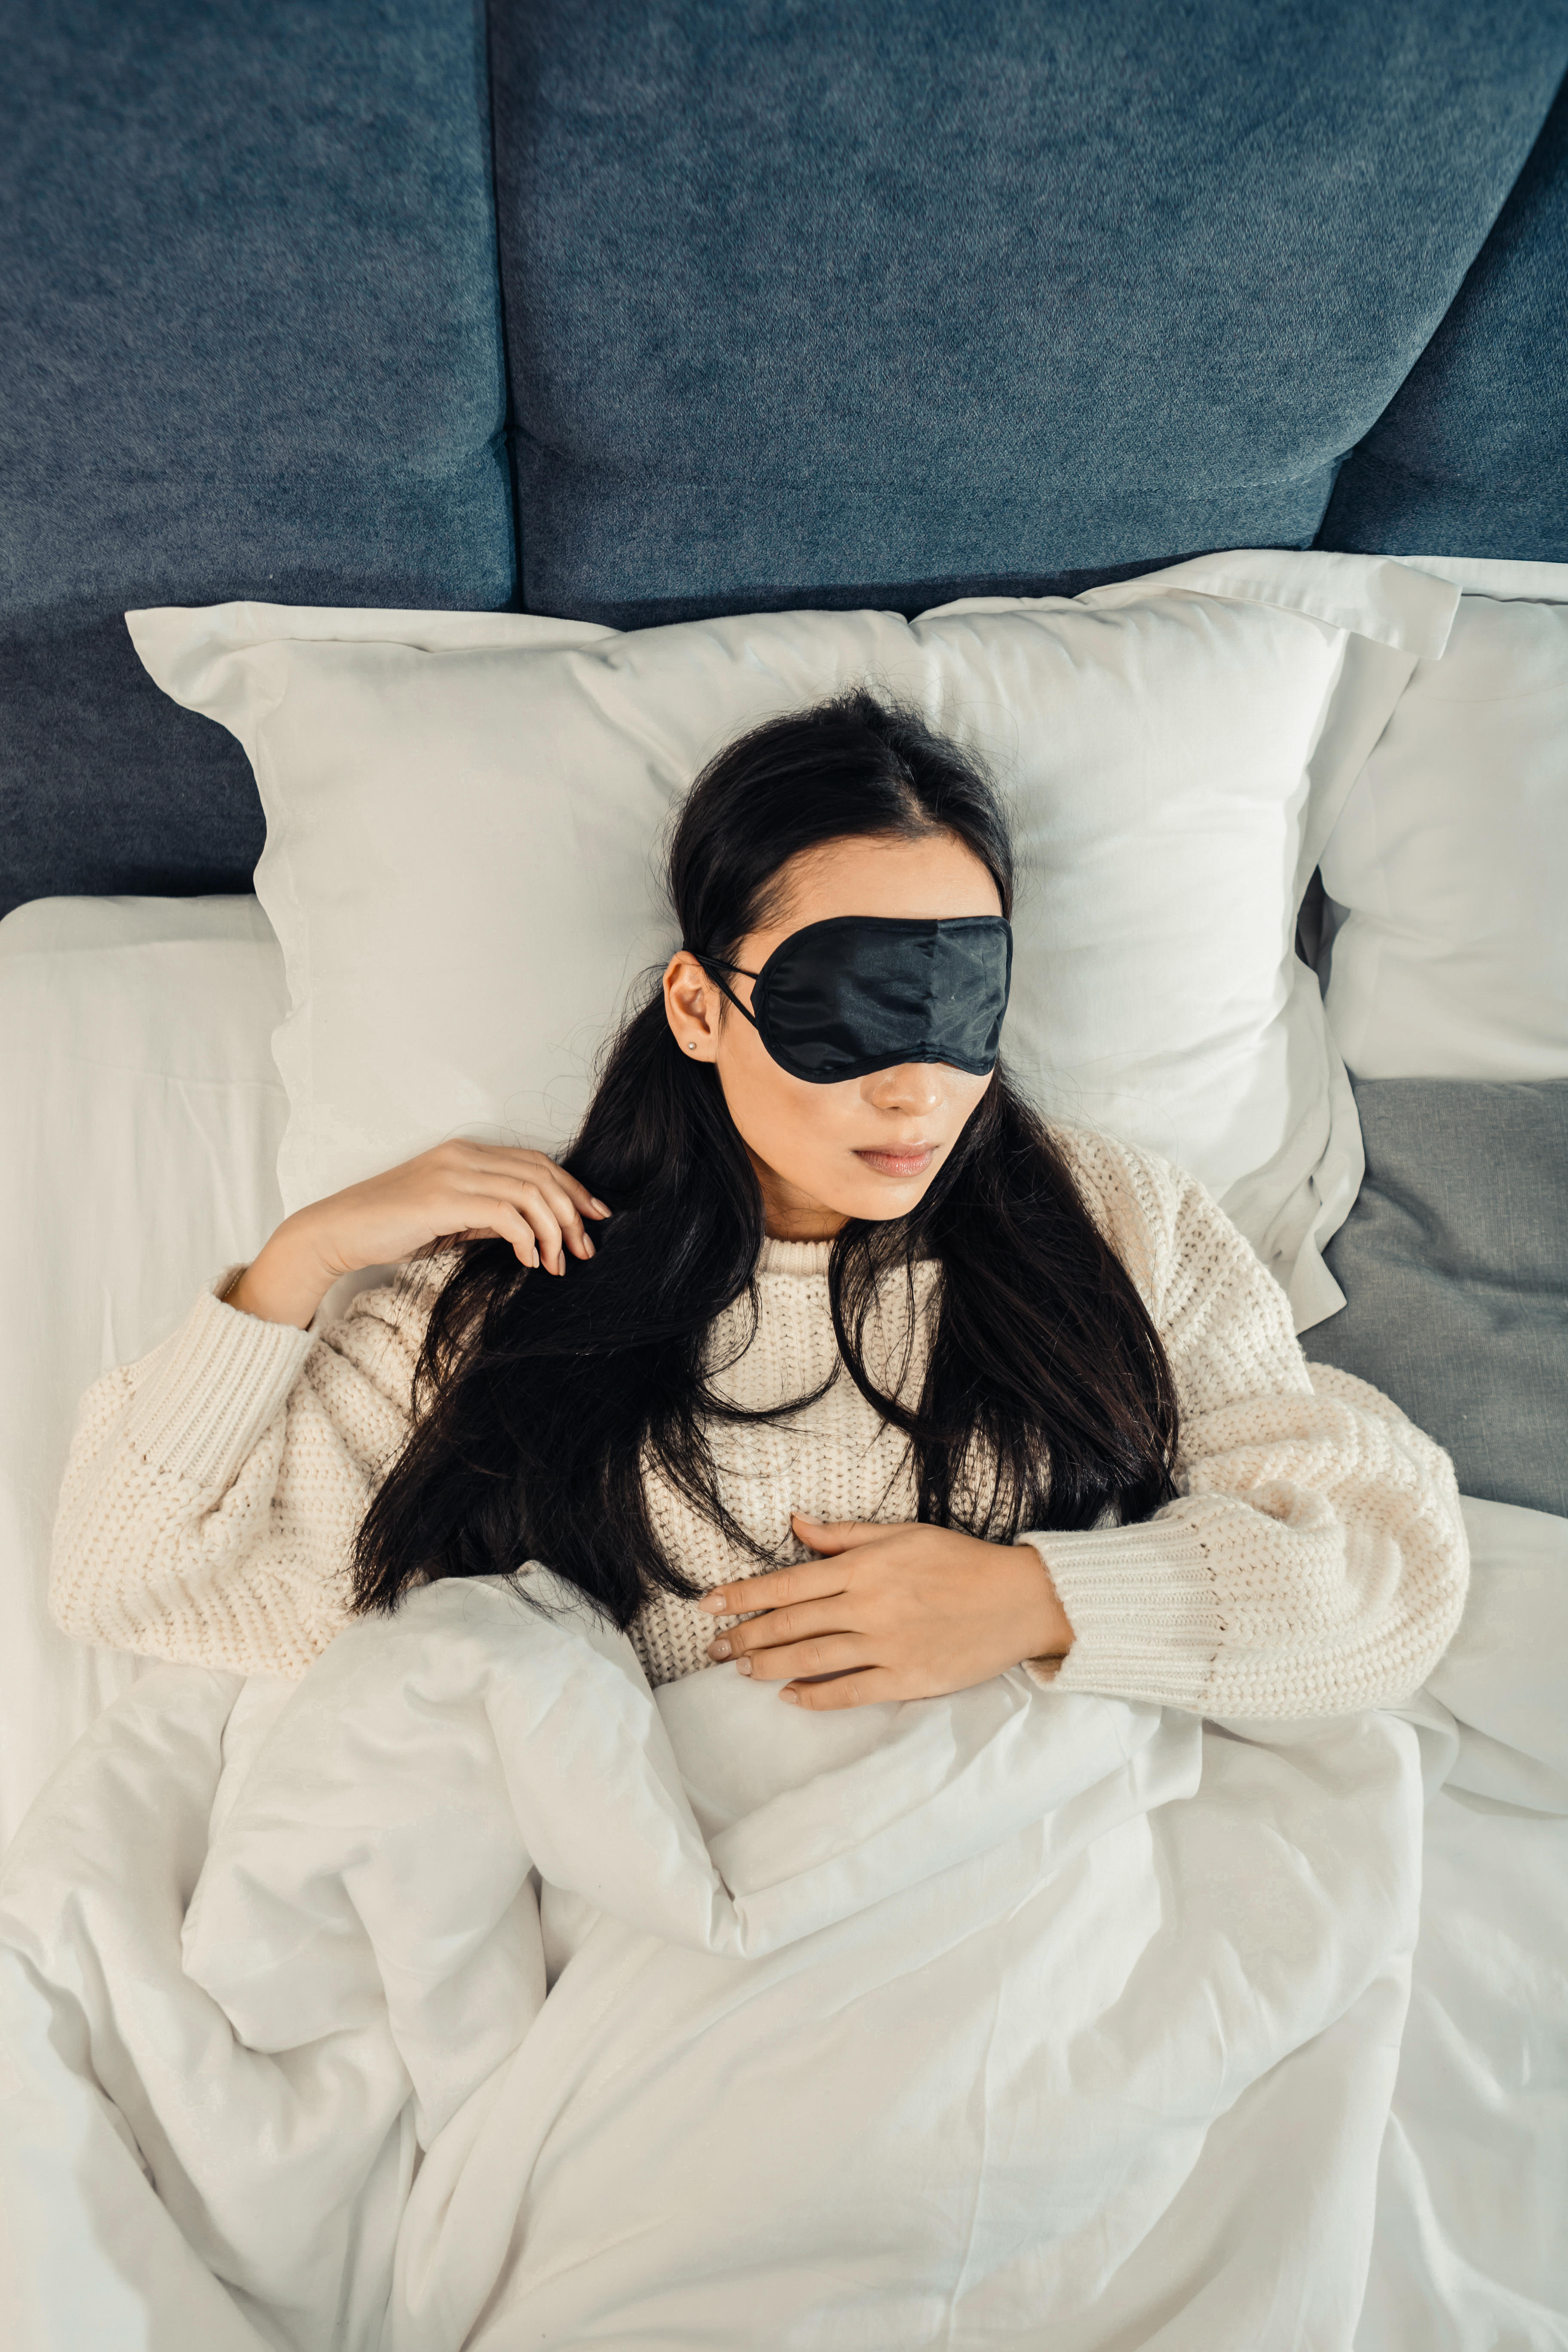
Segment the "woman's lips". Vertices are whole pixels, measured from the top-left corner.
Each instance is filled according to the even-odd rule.
[[[907,1178],[923,1173],[933,1157],[937,1147],[931,1144],[920,1144],[891,1150],[859,1150],[855,1154],[868,1167],[889,1177]]]

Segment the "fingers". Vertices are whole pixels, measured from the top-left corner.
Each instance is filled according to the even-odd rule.
[[[566,1250],[585,1262],[595,1254],[584,1220],[607,1216],[609,1212],[584,1184],[542,1153],[518,1149],[479,1146],[458,1140],[439,1148],[465,1214],[460,1222],[466,1231],[489,1229],[512,1241],[521,1262],[563,1275]],[[520,1238],[516,1224],[520,1217],[527,1229],[527,1238]]]
[[[530,1180],[520,1186],[514,1203],[537,1239],[540,1263],[553,1274],[564,1271],[564,1246],[571,1245],[574,1255],[584,1259],[594,1253],[574,1203],[555,1187]]]
[[[873,1666],[821,1683],[792,1684],[778,1694],[781,1699],[814,1711],[827,1711],[881,1703],[899,1703],[905,1695],[899,1685],[898,1678],[887,1670]]]
[[[521,1263],[531,1269],[540,1264],[538,1243],[532,1228],[519,1212],[503,1203],[494,1203],[492,1209],[494,1223],[488,1230],[494,1237],[510,1240]],[[475,1228],[476,1233],[485,1233],[485,1228]]]
[[[826,1563],[813,1560],[746,1579],[709,1591],[699,1605],[713,1616],[736,1615],[824,1598],[844,1591],[844,1573]]]
[[[536,1180],[564,1194],[570,1210],[579,1215],[605,1219],[612,1213],[607,1206],[594,1194],[585,1184],[543,1153],[528,1148],[463,1144],[454,1147],[471,1156],[476,1173],[492,1172],[519,1181]]]
[[[863,1629],[847,1621],[847,1597],[841,1591],[830,1596],[773,1608],[716,1633],[709,1645],[709,1655],[719,1657],[755,1654],[771,1647],[795,1643],[826,1634],[853,1633],[858,1638]]]
[[[529,1267],[542,1266],[545,1271],[558,1275],[564,1271],[563,1238],[563,1224],[543,1198],[527,1190],[515,1199],[480,1192],[457,1196],[451,1213],[455,1219],[451,1231],[474,1238],[495,1236],[510,1241],[521,1262]],[[574,1255],[592,1256],[592,1244],[574,1247]]]
[[[797,1675],[830,1675],[875,1664],[874,1651],[865,1635],[841,1632],[748,1650],[735,1659],[736,1668],[760,1681],[785,1682]]]
[[[885,1524],[854,1522],[817,1523],[800,1512],[791,1514],[792,1523],[800,1540],[816,1554],[831,1555],[889,1538],[901,1530]]]

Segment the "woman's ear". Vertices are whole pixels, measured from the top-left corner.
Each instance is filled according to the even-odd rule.
[[[721,1015],[721,997],[691,951],[680,950],[671,959],[663,977],[663,991],[668,1024],[683,1055],[693,1060],[716,1061],[718,1024]]]

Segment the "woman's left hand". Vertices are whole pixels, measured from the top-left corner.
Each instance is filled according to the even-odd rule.
[[[709,1652],[760,1679],[785,1682],[781,1696],[807,1707],[828,1709],[943,1695],[983,1682],[1027,1659],[1066,1654],[1074,1636],[1039,1552],[1031,1545],[996,1545],[957,1531],[920,1524],[818,1523],[793,1513],[794,1531],[819,1559],[727,1585],[705,1596],[701,1607],[716,1616],[762,1610],[718,1637]]]

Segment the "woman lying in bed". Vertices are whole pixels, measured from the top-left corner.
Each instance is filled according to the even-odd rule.
[[[1155,1155],[1041,1119],[1010,1089],[996,1055],[1010,972],[1013,856],[996,798],[973,764],[912,716],[856,693],[757,730],[717,757],[686,800],[669,854],[669,891],[683,945],[615,1045],[576,1143],[559,1167],[537,1151],[455,1141],[288,1217],[249,1266],[218,1273],[167,1341],[89,1391],[62,1490],[50,1605],[68,1633],[164,1658],[299,1676],[353,1613],[391,1610],[417,1583],[550,1565],[625,1632],[654,1685],[727,1660],[802,1707],[836,1708],[959,1691],[1024,1663],[1042,1683],[1226,1717],[1330,1716],[1404,1697],[1426,1679],[1459,1623],[1468,1562],[1451,1463],[1376,1390],[1302,1359],[1283,1291],[1199,1183]],[[338,1276],[410,1260],[312,1341],[305,1328]]]

